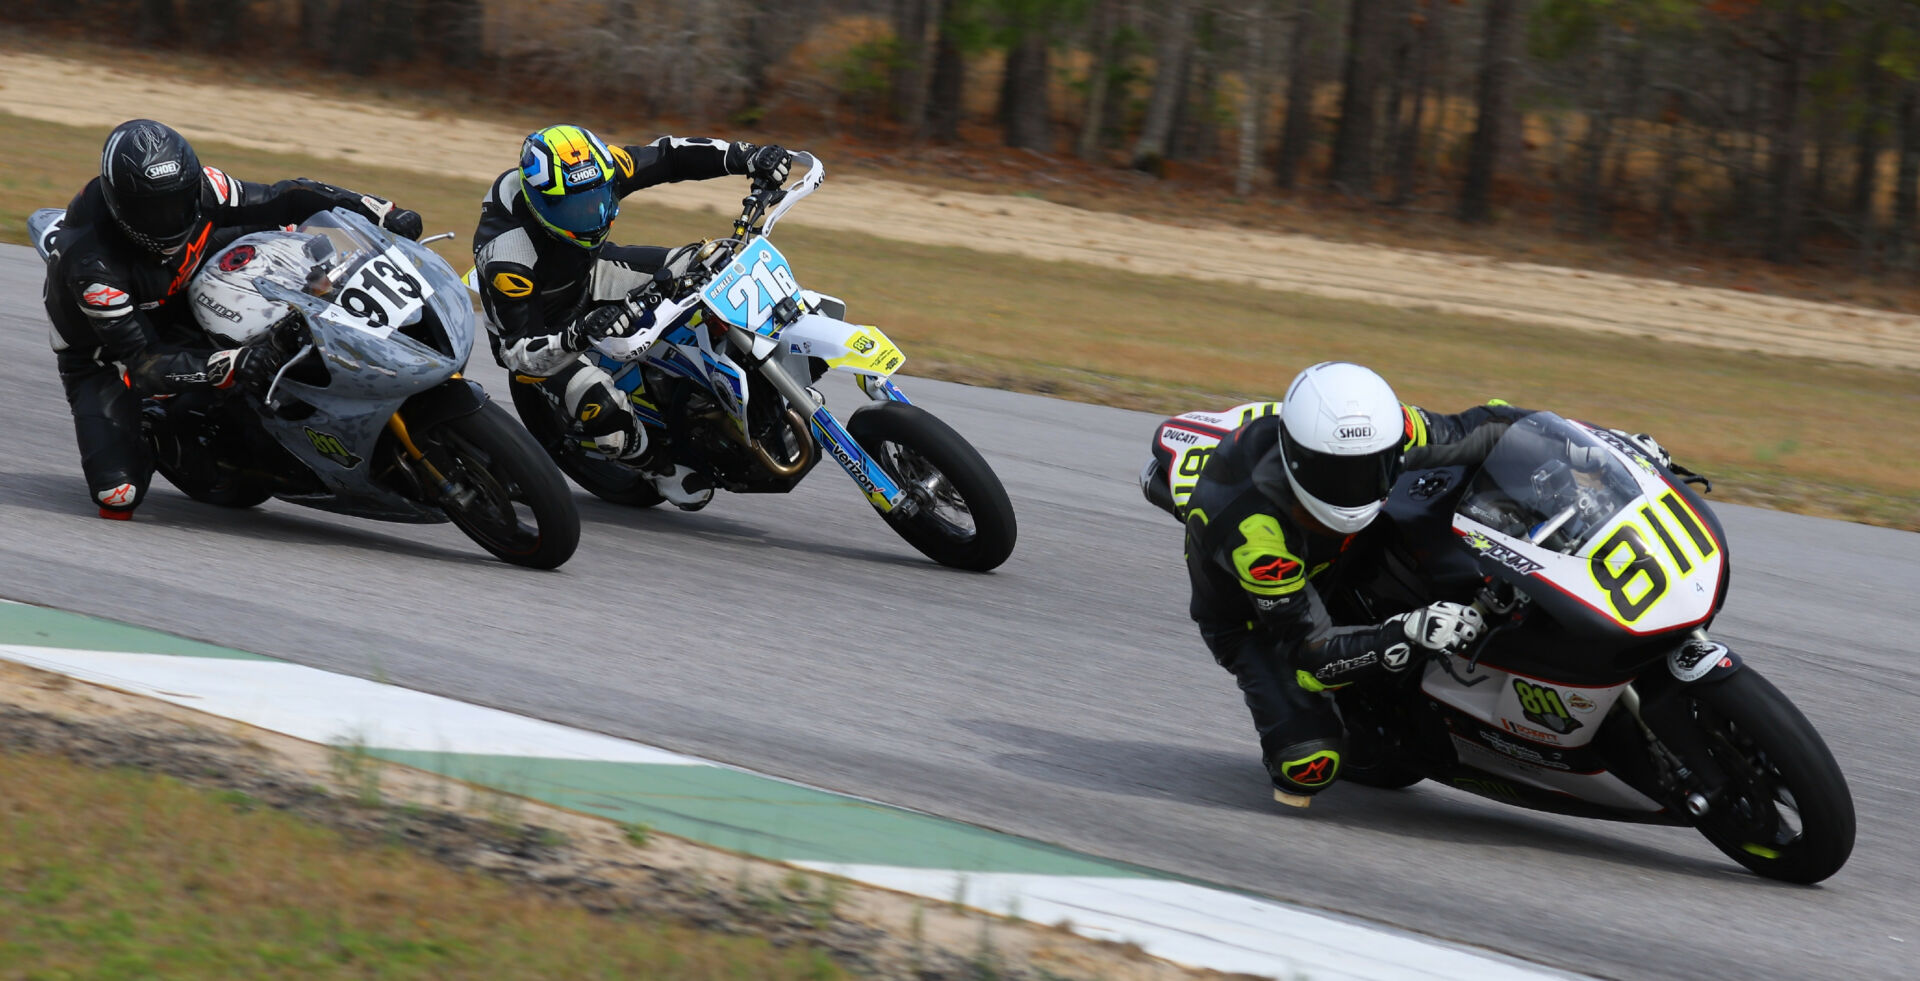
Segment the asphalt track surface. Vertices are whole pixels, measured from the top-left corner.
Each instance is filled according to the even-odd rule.
[[[1735,586],[1715,632],[1788,693],[1824,734],[1853,787],[1861,831],[1851,864],[1822,887],[1784,887],[1746,874],[1691,830],[1618,825],[1535,814],[1426,784],[1399,793],[1341,785],[1301,813],[1271,803],[1246,714],[1229,676],[1211,662],[1186,618],[1178,527],[1140,499],[1134,481],[1154,419],[1139,413],[906,378],[902,387],[970,438],[1002,476],[1019,512],[1021,543],[1004,569],[986,576],[945,571],[898,541],[829,463],[788,497],[723,496],[701,513],[623,510],[578,493],[584,528],[580,553],[558,573],[527,572],[493,561],[450,526],[389,525],[342,518],[279,502],[239,513],[192,503],[160,480],[134,523],[100,521],[87,502],[40,305],[40,265],[29,249],[0,246],[0,596],[96,614],[651,743],[847,792],[1604,976],[1742,978],[1911,977],[1920,945],[1920,903],[1916,902],[1920,668],[1911,652],[1920,631],[1920,535],[1731,506],[1718,509],[1731,537]],[[505,381],[482,350],[470,373],[498,395]],[[850,386],[828,392],[840,412],[859,404]]]

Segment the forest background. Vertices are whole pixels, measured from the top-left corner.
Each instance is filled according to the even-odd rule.
[[[910,145],[999,145],[1235,196],[1311,196],[1323,207],[1480,226],[1518,223],[1565,239],[1626,241],[1905,282],[1920,259],[1920,3],[1913,0],[758,0],[75,0],[7,6],[0,19],[100,36],[99,24],[116,24],[135,43],[418,81],[510,99],[558,91],[632,117],[751,127],[777,113],[785,130],[811,125],[856,138]]]

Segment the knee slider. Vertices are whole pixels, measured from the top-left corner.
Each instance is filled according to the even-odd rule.
[[[1264,763],[1276,788],[1298,795],[1310,796],[1323,790],[1337,779],[1345,749],[1345,740],[1341,736],[1306,740],[1292,743],[1265,754]]]

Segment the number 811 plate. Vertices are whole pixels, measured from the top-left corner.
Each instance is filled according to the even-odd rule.
[[[782,327],[773,320],[773,308],[782,299],[791,297],[800,302],[798,286],[788,262],[780,252],[765,239],[756,239],[724,270],[702,290],[701,298],[716,317],[731,326],[761,334],[770,338],[777,337]]]

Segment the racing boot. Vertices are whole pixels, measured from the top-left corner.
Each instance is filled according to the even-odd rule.
[[[1307,740],[1291,744],[1265,756],[1264,762],[1274,785],[1274,799],[1279,803],[1298,808],[1308,807],[1313,796],[1337,780],[1345,747],[1343,738],[1333,737]]]
[[[715,487],[712,481],[704,474],[684,465],[663,462],[660,466],[665,469],[644,471],[656,490],[670,503],[682,511],[696,511],[704,507],[712,499]]]

